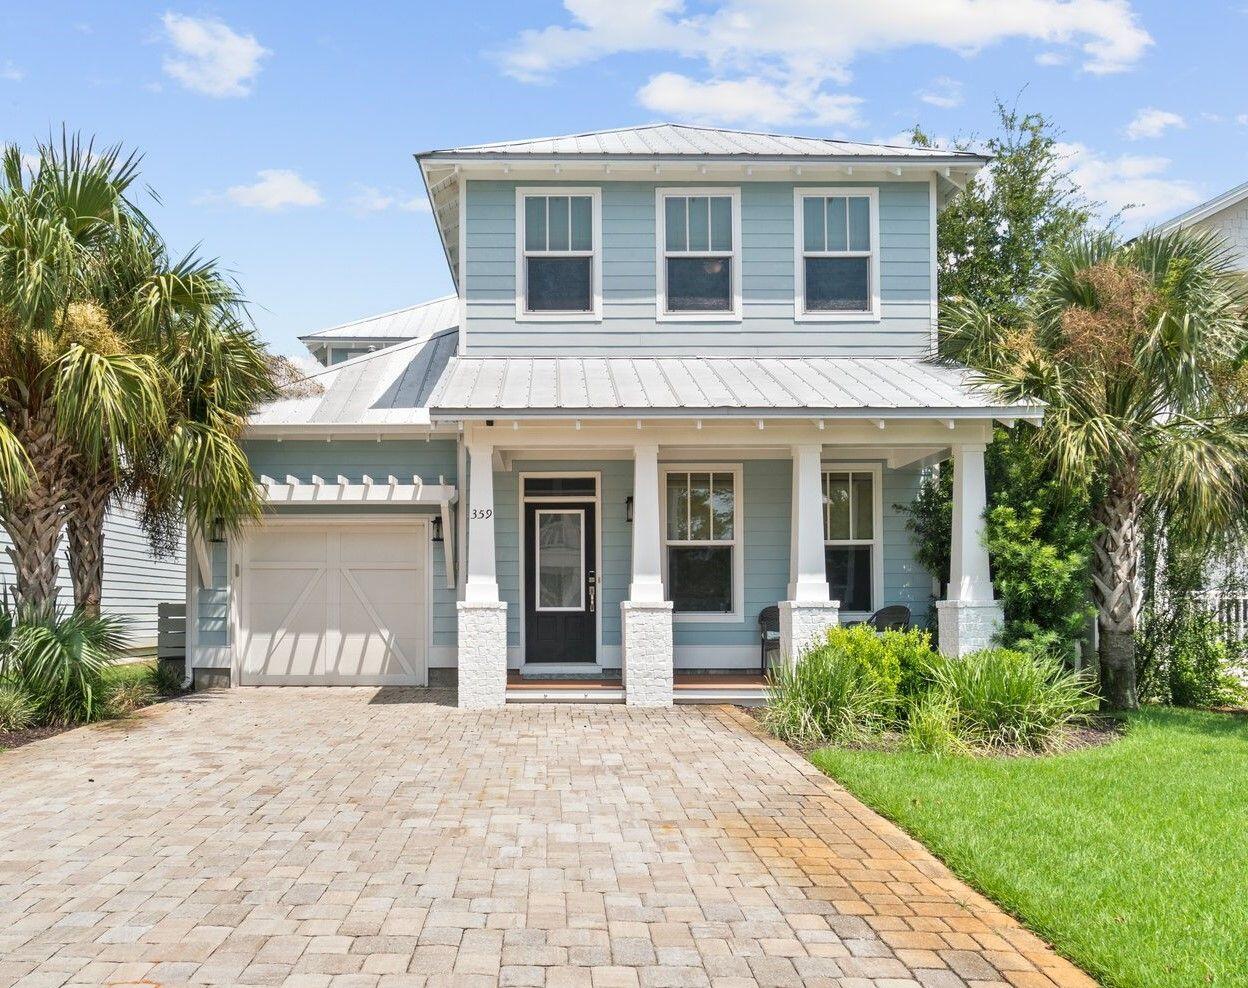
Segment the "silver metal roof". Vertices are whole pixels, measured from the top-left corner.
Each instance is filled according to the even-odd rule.
[[[420,425],[429,424],[428,400],[452,358],[457,344],[457,332],[453,329],[404,342],[342,362],[310,376],[324,388],[323,393],[307,397],[280,400],[262,407],[249,420],[249,427],[261,429],[284,426],[357,426]]]
[[[1029,405],[1005,405],[974,385],[972,371],[919,358],[873,357],[475,357],[455,357],[429,401],[433,416],[476,415],[487,413],[548,415],[629,413],[788,414],[872,417],[898,417],[939,414],[955,417],[1039,417],[1041,408]]]
[[[458,295],[450,294],[442,297],[393,311],[349,322],[300,337],[305,342],[348,340],[401,340],[421,338],[458,326],[460,313]]]
[[[1160,232],[1170,232],[1182,226],[1199,222],[1210,217],[1223,210],[1234,206],[1248,198],[1248,181],[1201,203],[1167,221],[1156,225],[1155,229]]]
[[[912,158],[952,161],[984,162],[984,156],[968,152],[903,145],[887,145],[663,123],[590,132],[571,135],[472,145],[420,153],[417,158],[538,156],[645,157],[700,156],[709,157],[849,157],[885,159]]]

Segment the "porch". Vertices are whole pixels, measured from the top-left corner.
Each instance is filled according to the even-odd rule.
[[[622,677],[574,678],[527,678],[517,672],[510,672],[507,679],[506,702],[531,702],[626,703],[626,693]],[[693,673],[673,672],[673,703],[724,703],[745,706],[761,705],[765,699],[766,678],[758,673]]]

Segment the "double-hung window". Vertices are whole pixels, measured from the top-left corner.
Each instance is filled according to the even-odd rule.
[[[876,189],[796,189],[795,194],[795,281],[795,315],[798,320],[879,319],[878,195]]]
[[[599,318],[601,314],[601,288],[600,237],[601,213],[599,189],[517,189],[517,317],[523,319]]]
[[[875,587],[879,563],[880,527],[877,503],[879,477],[875,469],[848,469],[824,470],[823,477],[825,552],[825,564],[831,599],[839,601],[842,612],[870,612],[877,608]]]
[[[739,192],[734,189],[658,189],[656,203],[659,220],[658,241],[658,319],[663,320],[698,319],[735,319],[740,317],[740,255]]]
[[[718,616],[738,613],[742,591],[739,518],[740,472],[736,467],[668,468],[665,472],[664,524],[667,565],[667,589],[676,614]]]

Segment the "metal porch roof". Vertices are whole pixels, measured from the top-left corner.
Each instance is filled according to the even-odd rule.
[[[971,370],[919,358],[883,357],[468,357],[454,358],[429,401],[432,416],[503,414],[508,415],[682,414],[803,415],[898,417],[939,414],[954,417],[1039,417],[1040,406],[1004,404],[975,386]]]

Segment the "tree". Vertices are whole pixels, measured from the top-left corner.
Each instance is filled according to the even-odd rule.
[[[262,350],[241,324],[242,307],[236,291],[211,263],[189,257],[173,263],[149,221],[127,196],[138,174],[138,157],[63,136],[60,146],[39,145],[36,164],[27,171],[17,147],[6,148],[0,180],[0,418],[8,427],[0,432],[0,520],[12,541],[18,603],[44,609],[56,602],[57,546],[67,522],[76,605],[98,610],[104,511],[118,490],[139,493],[152,518],[187,509],[194,524],[207,528],[206,511],[233,521],[259,510],[253,484],[241,481],[245,459],[237,442],[247,403],[238,397],[246,378],[252,398],[262,401],[273,393],[265,377],[248,376],[265,361]]]
[[[1102,693],[1111,707],[1136,707],[1135,636],[1141,605],[1142,520],[1148,504],[1163,512],[1169,526],[1196,542],[1235,524],[1244,506],[1244,478],[1248,465],[1248,416],[1227,403],[1224,384],[1248,355],[1248,324],[1244,316],[1248,295],[1228,249],[1217,236],[1182,231],[1165,235],[1150,233],[1125,244],[1109,233],[1078,237],[1051,253],[1024,306],[1004,313],[969,299],[950,304],[943,316],[944,352],[974,367],[1003,400],[1039,399],[1048,405],[1045,418],[1035,435],[1036,448],[1070,489],[1098,477],[1091,510],[1097,527],[1092,564],[1093,597],[1098,609]]]

